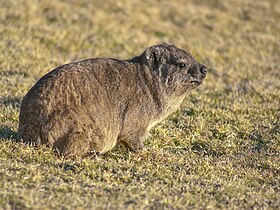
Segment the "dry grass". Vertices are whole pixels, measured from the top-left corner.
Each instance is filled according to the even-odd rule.
[[[107,0],[102,1],[48,0],[22,0],[8,1],[0,0],[0,183],[0,208],[9,209],[185,209],[280,209],[280,35],[280,3],[276,0],[259,1],[251,0],[219,0],[135,1],[123,0],[119,1]],[[86,160],[82,162],[69,162],[55,156],[49,148],[36,149],[13,140],[16,136],[20,101],[37,79],[56,66],[75,60],[92,57],[108,57],[129,58],[142,52],[147,46],[162,42],[170,42],[190,50],[198,59],[209,67],[209,73],[205,83],[188,97],[183,107],[168,120],[154,128],[151,136],[145,143],[146,148],[138,154],[134,154],[122,148],[118,148],[94,160]]]

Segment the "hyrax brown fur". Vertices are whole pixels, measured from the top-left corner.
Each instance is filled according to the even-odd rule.
[[[95,58],[74,62],[58,67],[41,78],[31,89],[23,99],[20,110],[19,123],[19,137],[26,142],[32,142],[37,145],[45,144],[54,148],[67,157],[80,158],[86,157],[94,151],[104,153],[110,150],[118,143],[122,143],[133,150],[143,149],[143,142],[151,128],[179,108],[184,99],[189,92],[201,84],[206,75],[206,67],[195,60],[190,53],[171,45],[163,44],[147,48],[141,55],[128,60],[121,60],[109,58]]]

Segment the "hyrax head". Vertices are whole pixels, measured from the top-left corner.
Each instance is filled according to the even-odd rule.
[[[153,73],[153,74],[157,76],[160,81],[167,89],[171,88],[180,92],[187,92],[197,87],[201,84],[203,80],[206,76],[207,70],[206,66],[197,62],[192,55],[188,52],[176,47],[177,46],[166,44],[161,44],[150,47],[146,49],[142,56],[143,56],[147,64]]]

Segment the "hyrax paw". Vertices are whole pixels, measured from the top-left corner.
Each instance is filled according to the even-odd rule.
[[[128,141],[122,141],[123,144],[132,151],[135,152],[137,152],[143,149],[144,146],[142,141],[136,140],[132,141],[132,140]]]
[[[134,152],[138,152],[143,149],[144,145],[143,146],[143,142],[138,142],[140,143],[134,144],[129,145],[129,148]]]

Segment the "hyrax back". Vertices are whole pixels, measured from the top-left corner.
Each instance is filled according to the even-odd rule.
[[[31,89],[24,98],[20,109],[19,124],[19,137],[27,142],[32,142],[37,145],[44,144],[51,146],[67,157],[80,158],[86,157],[93,151],[104,153],[112,149],[117,143],[121,142],[134,151],[143,148],[143,142],[151,127],[168,116],[178,108],[189,91],[201,84],[206,74],[206,67],[200,64],[187,52],[172,45],[163,44],[150,47],[144,51],[142,55],[126,60],[96,58],[74,62],[58,67],[40,79]]]

